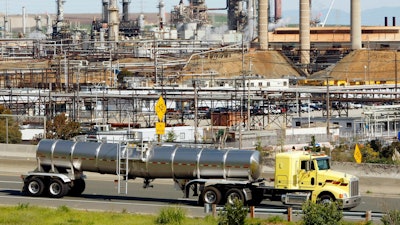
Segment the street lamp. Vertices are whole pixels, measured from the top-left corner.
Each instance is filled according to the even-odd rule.
[[[330,136],[329,138],[330,132],[330,97],[329,88],[330,84],[329,83],[329,79],[333,77],[330,76],[330,72],[325,76],[326,80],[327,93],[326,100],[326,106],[327,114],[326,125],[327,129],[326,132],[329,139],[330,141]]]

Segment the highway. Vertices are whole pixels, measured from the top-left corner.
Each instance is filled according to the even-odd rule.
[[[12,160],[0,159],[0,205],[11,205],[26,204],[47,207],[52,207],[67,206],[71,208],[86,210],[123,212],[146,214],[157,214],[161,208],[171,205],[178,205],[186,209],[189,216],[199,217],[203,217],[207,215],[202,207],[196,205],[197,196],[189,199],[182,199],[183,194],[180,190],[175,190],[172,180],[155,180],[153,188],[143,189],[141,179],[130,181],[128,188],[128,195],[117,195],[117,186],[115,182],[116,176],[91,173],[87,173],[86,188],[81,197],[66,197],[59,199],[55,199],[39,197],[29,197],[21,195],[22,181],[19,175],[28,171],[34,169],[34,162],[21,160]],[[359,211],[364,212],[368,210],[372,210],[372,212],[385,212],[390,209],[400,209],[400,195],[395,196],[375,195],[363,196],[362,204],[350,211]],[[281,203],[266,200],[258,207],[279,209],[286,208]],[[360,185],[374,185],[361,178]],[[256,217],[265,217],[266,215],[257,214]],[[30,165],[32,169],[27,169]]]

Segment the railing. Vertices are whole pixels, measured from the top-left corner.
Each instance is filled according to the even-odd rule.
[[[257,208],[253,206],[250,206],[249,209],[250,218],[255,218],[256,214],[261,215],[287,215],[288,222],[293,221],[293,215],[303,215],[303,211],[301,210],[289,208],[283,209],[260,208]],[[366,221],[370,221],[379,220],[386,214],[377,212],[367,211],[364,212],[360,211],[344,211],[343,214],[344,219],[355,220],[363,219]],[[204,213],[212,213],[213,216],[216,216],[218,212],[224,211],[224,207],[209,204],[205,204],[204,209]]]

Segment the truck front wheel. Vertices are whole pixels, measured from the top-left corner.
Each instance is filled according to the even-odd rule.
[[[23,193],[26,194],[30,196],[36,196],[34,197],[41,196],[43,193],[44,189],[44,185],[43,180],[37,177],[31,177],[25,184]]]
[[[49,185],[48,192],[50,197],[55,198],[60,198],[67,194],[69,190],[69,188],[68,184],[63,183],[61,180],[57,179],[51,179]]]
[[[323,204],[330,204],[335,201],[334,197],[329,194],[324,194],[320,196],[318,202],[318,203]]]
[[[210,204],[219,204],[221,200],[221,193],[217,188],[212,186],[207,186],[209,187],[205,187],[200,197],[203,202],[203,203]]]
[[[235,200],[236,199],[240,201],[244,204],[245,202],[243,191],[242,193],[241,190],[236,188],[231,188],[226,194],[226,202],[229,204],[233,205]]]

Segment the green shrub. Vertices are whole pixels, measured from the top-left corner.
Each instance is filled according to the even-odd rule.
[[[224,210],[219,213],[218,224],[219,225],[241,225],[245,224],[245,220],[247,216],[248,212],[248,208],[243,205],[242,201],[238,200],[239,199],[234,199],[234,203],[233,204],[229,204],[227,203],[224,208]]]
[[[302,206],[302,209],[304,214],[302,220],[302,224],[307,225],[334,225],[341,224],[341,221],[343,217],[343,212],[339,209],[339,205],[335,202],[331,203],[314,203],[310,201],[306,201]]]
[[[71,211],[71,210],[68,206],[64,205],[60,206],[56,209],[60,212],[62,212],[67,213]]]
[[[398,210],[392,210],[390,211],[382,217],[381,222],[385,225],[396,225],[400,224],[400,211]]]
[[[157,217],[155,223],[158,224],[182,224],[186,217],[186,213],[185,210],[179,207],[167,207],[162,209],[161,209],[160,213]]]
[[[29,203],[19,203],[17,207],[15,208],[19,210],[28,209],[29,207]]]

